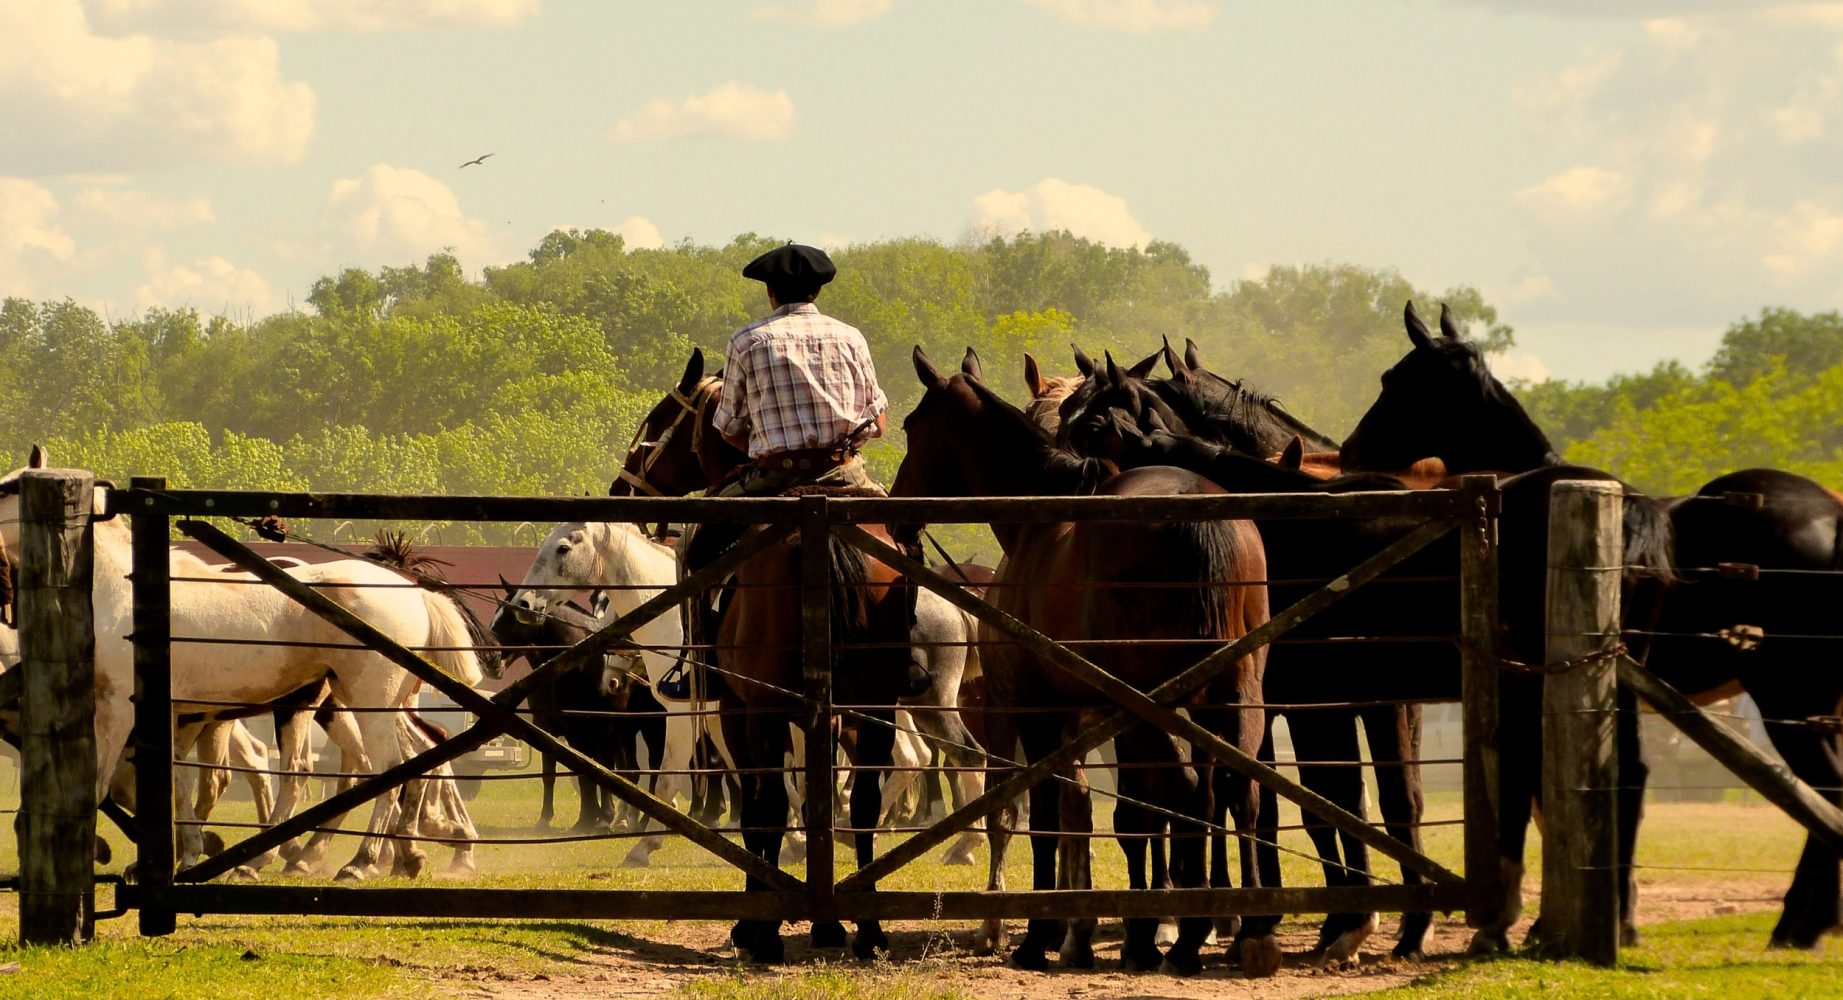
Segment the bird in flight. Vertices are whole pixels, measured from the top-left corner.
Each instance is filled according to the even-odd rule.
[[[460,165],[460,168],[476,165],[482,165],[484,160],[496,154],[492,153],[487,153]]]

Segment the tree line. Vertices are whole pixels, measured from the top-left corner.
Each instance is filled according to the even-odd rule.
[[[132,474],[164,475],[176,486],[366,492],[601,495],[641,417],[676,379],[694,345],[718,360],[731,330],[767,311],[761,285],[739,277],[743,263],[783,241],[747,233],[724,244],[635,249],[605,230],[551,232],[521,261],[471,276],[446,252],[411,266],[343,270],[314,282],[304,307],[243,322],[171,308],[112,322],[74,301],[0,302],[0,443],[19,456],[30,442],[48,442],[56,460],[123,481]],[[1069,343],[1135,360],[1170,340],[1196,340],[1212,370],[1249,380],[1326,434],[1340,439],[1375,395],[1375,378],[1406,349],[1399,315],[1404,300],[1445,301],[1488,351],[1512,347],[1515,334],[1474,288],[1418,289],[1394,271],[1333,263],[1278,268],[1216,291],[1206,270],[1172,242],[1122,250],[1054,231],[953,244],[905,238],[853,245],[835,252],[840,274],[820,298],[820,308],[863,329],[898,419],[919,396],[908,355],[918,343],[945,365],[973,346],[996,388],[1016,400],[1022,395],[1021,354],[1032,351],[1051,374],[1070,372]],[[1684,491],[1720,470],[1770,463],[1835,481],[1843,376],[1843,319],[1769,310],[1730,329],[1720,355],[1701,373],[1673,365],[1595,385],[1549,382],[1516,389],[1571,459],[1611,468],[1649,489]],[[891,438],[869,449],[874,470],[887,482],[903,449],[895,418]],[[442,541],[478,540],[480,532],[453,528]]]

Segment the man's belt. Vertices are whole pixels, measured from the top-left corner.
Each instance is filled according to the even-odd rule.
[[[758,457],[754,461],[758,467],[771,472],[824,472],[845,464],[856,456],[856,452],[840,448],[817,448],[779,451]]]

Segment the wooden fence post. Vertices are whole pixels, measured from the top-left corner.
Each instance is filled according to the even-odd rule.
[[[168,935],[176,929],[176,915],[165,897],[174,880],[175,846],[173,774],[174,722],[171,699],[170,597],[170,519],[166,514],[129,510],[131,519],[134,664],[137,857],[136,868],[139,931],[146,936]],[[130,482],[133,490],[162,491],[168,486],[164,477],[134,477]]]
[[[21,711],[21,806],[16,822],[20,863],[20,944],[79,944],[93,937],[96,792],[94,629],[92,601],[92,474],[81,470],[43,469],[24,473],[21,485],[21,569],[18,608],[23,680]]]
[[[807,840],[806,879],[813,921],[835,920],[834,886],[836,881],[834,775],[836,755],[832,729],[832,667],[835,652],[832,647],[830,563],[830,528],[827,497],[820,495],[801,498],[801,587],[803,683],[808,719],[805,743],[806,784],[805,799]],[[859,780],[879,780],[880,775],[862,775]]]
[[[1616,664],[1608,657],[1564,667],[1544,678],[1542,804],[1544,823],[1541,915],[1545,945],[1560,955],[1581,957],[1602,966],[1617,962],[1619,942],[1619,873],[1617,869],[1617,767],[1615,687]],[[1623,487],[1615,482],[1562,481],[1552,487],[1549,522],[1547,600],[1547,662],[1553,666],[1613,647],[1620,635],[1620,587],[1623,559]]]
[[[1498,496],[1495,476],[1465,477],[1463,488],[1475,495],[1475,515],[1461,522],[1457,529],[1460,545],[1462,638],[1462,708],[1465,878],[1468,891],[1467,925],[1477,928],[1494,926],[1506,901],[1499,833],[1499,661],[1497,656],[1499,612],[1498,593]]]

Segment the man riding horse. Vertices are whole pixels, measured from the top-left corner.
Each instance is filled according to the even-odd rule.
[[[833,279],[837,270],[827,255],[817,248],[791,243],[758,256],[741,271],[744,277],[765,283],[771,314],[735,331],[729,340],[714,424],[726,440],[748,454],[751,463],[715,494],[719,496],[775,496],[804,484],[855,487],[882,495],[886,492],[868,473],[857,451],[863,440],[884,434],[888,401],[878,384],[868,345],[859,329],[821,313],[814,303],[822,287]],[[746,525],[700,525],[685,545],[684,564],[689,573],[709,564],[740,537]],[[677,672],[658,686],[659,695],[678,700],[692,697],[692,677]],[[700,609],[696,641],[709,645],[716,633],[718,609]]]

